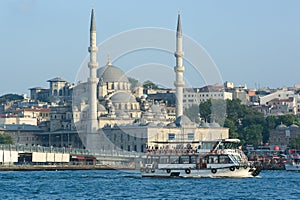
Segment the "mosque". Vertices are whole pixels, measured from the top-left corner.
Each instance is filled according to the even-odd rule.
[[[176,52],[175,50],[176,65],[174,69],[176,75],[176,79],[174,85],[176,89],[176,117],[172,117],[166,112],[166,108],[162,105],[156,102],[149,101],[143,94],[143,88],[140,84],[132,88],[128,78],[122,70],[112,64],[109,57],[106,65],[102,67],[98,68],[97,56],[98,48],[96,45],[96,27],[94,13],[93,9],[91,13],[90,38],[90,46],[88,50],[90,54],[90,59],[88,64],[89,72],[89,76],[87,82],[78,84],[73,91],[73,100],[72,106],[74,123],[81,139],[86,148],[93,152],[101,150],[119,150],[143,152],[147,149],[156,148],[176,148],[183,145],[195,146],[198,141],[228,138],[228,129],[221,127],[216,123],[211,123],[197,124],[193,122],[187,117],[183,115],[183,99],[184,77],[182,34],[180,14],[178,14],[176,37]]]

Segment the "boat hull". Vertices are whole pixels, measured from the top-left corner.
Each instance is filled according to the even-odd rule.
[[[236,167],[232,168],[228,168],[212,169],[150,169],[142,169],[142,177],[151,177],[172,178],[229,178],[227,177],[234,178],[248,178],[257,176],[259,172],[255,173],[256,168],[242,167],[234,168]]]
[[[300,164],[294,164],[286,163],[285,166],[286,171],[298,171],[299,173],[300,169]]]

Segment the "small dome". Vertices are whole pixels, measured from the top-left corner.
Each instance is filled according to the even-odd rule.
[[[168,126],[166,127],[175,128],[177,127],[175,123],[173,122],[166,125]]]
[[[137,101],[136,100],[134,96],[128,93],[124,92],[117,92],[119,93],[115,93],[110,99],[112,102],[117,103],[125,103],[129,102],[133,103]]]
[[[98,102],[97,109],[99,111],[106,111],[105,107],[103,105],[99,103]]]
[[[290,125],[291,130],[292,129],[296,129],[300,127],[299,126],[295,124],[294,124]]]
[[[116,114],[117,117],[124,118],[129,118],[129,115],[126,113],[122,111],[118,112]]]
[[[195,126],[195,123],[190,120],[187,116],[183,115],[178,117],[177,117],[175,121],[173,122],[175,123],[177,127],[188,126]]]
[[[282,124],[279,125],[275,128],[278,130],[284,130],[288,127],[286,125]]]
[[[162,127],[164,127],[164,123],[161,122],[157,124],[157,126]]]
[[[119,68],[111,65],[107,65],[103,67],[102,67],[97,70],[97,77],[103,81],[104,82],[125,82],[129,83],[129,81],[127,77],[123,71]]]
[[[210,127],[209,124],[210,123],[204,122],[201,124],[201,127],[208,128]]]
[[[77,106],[73,106],[73,112],[78,112],[79,110]]]
[[[159,106],[160,105],[154,104],[151,106],[151,111],[154,113],[161,113],[161,110]]]
[[[220,126],[218,123],[214,122],[210,123],[209,122],[209,127],[214,128],[219,128]]]

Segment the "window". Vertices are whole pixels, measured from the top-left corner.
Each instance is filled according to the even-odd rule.
[[[173,133],[169,133],[168,137],[169,135],[169,140],[175,140],[175,134]]]
[[[194,133],[188,133],[188,140],[194,140]]]

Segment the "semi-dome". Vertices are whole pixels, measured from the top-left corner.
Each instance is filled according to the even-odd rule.
[[[195,123],[190,120],[187,116],[183,115],[182,115],[178,117],[177,117],[175,121],[173,122],[175,123],[177,127],[190,126],[195,126]]]
[[[106,109],[102,104],[98,103],[97,108],[98,111],[106,111]]]
[[[282,124],[279,125],[275,128],[278,130],[284,130],[288,127],[286,125]]]
[[[117,113],[116,111],[116,116],[122,118],[129,118],[129,115],[123,111],[118,111]]]
[[[294,124],[290,125],[291,130],[292,129],[296,129],[300,127],[299,126],[295,124]]]
[[[201,127],[205,128],[209,128],[210,127],[209,123],[205,122],[204,121],[201,125]]]
[[[97,76],[100,80],[101,78],[103,82],[125,82],[129,83],[129,81],[127,77],[123,71],[119,68],[115,66],[111,65],[105,65],[107,66],[102,67],[97,70]]]
[[[128,102],[132,103],[136,102],[136,100],[134,96],[128,93],[124,92],[118,92],[116,93],[112,96],[111,96],[110,100],[114,103],[121,103]]]

